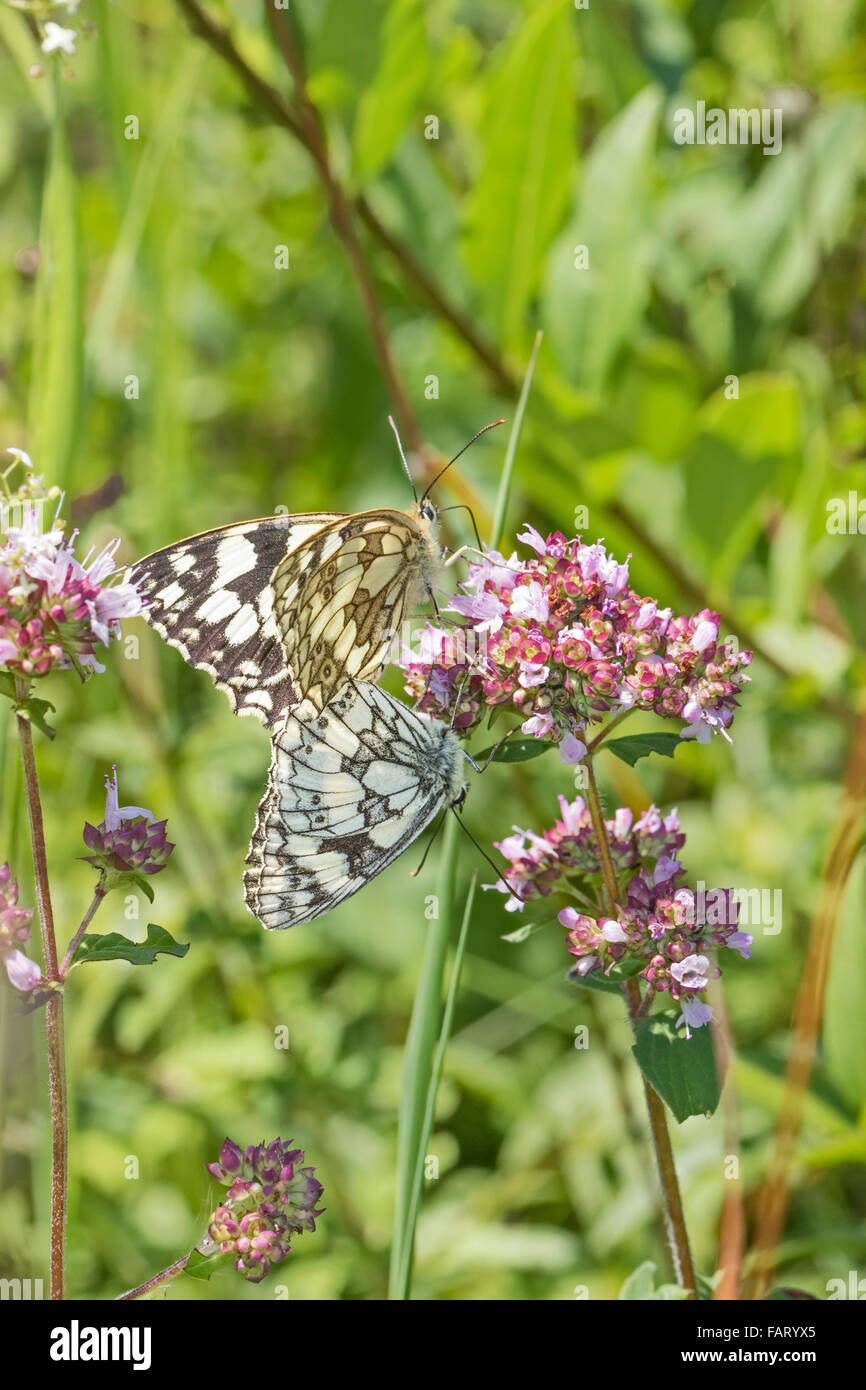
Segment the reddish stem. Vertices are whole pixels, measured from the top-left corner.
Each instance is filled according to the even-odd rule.
[[[665,1224],[677,1283],[692,1301],[698,1299],[696,1279],[664,1104],[646,1078],[642,1076],[644,1090],[663,1201]],[[591,756],[585,759],[588,778],[586,799],[598,845],[607,909],[611,916],[617,917],[619,896],[617,881]],[[632,1025],[634,1031],[643,1008],[639,984],[633,978],[622,986]]]
[[[51,1215],[50,1228],[50,1299],[59,1301],[65,1298],[65,1246],[67,1199],[68,1143],[68,1101],[66,1080],[62,991],[53,990],[45,1006],[52,1143]],[[30,721],[20,713],[16,716],[22,760],[31,836],[37,903],[43,949],[45,977],[56,984],[60,981],[39,786]],[[19,702],[27,698],[29,684],[19,678],[15,682]]]

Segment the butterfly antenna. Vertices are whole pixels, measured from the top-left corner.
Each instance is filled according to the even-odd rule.
[[[471,519],[474,533],[478,546],[479,552],[481,552],[481,541],[473,511],[467,504],[455,504],[440,509],[440,513],[444,513],[451,510],[460,509],[467,511]]]
[[[416,868],[410,872],[410,877],[417,877],[422,871],[432,847],[439,834],[444,822],[446,812],[444,809],[431,835],[425,848],[420,862]]]
[[[511,894],[521,902],[526,901],[507,882],[501,870],[474,837],[456,810],[457,803],[452,803],[450,807],[461,828],[474,846],[491,867],[496,875],[497,883],[501,880]]]
[[[401,460],[412,490],[414,499],[417,504],[418,496],[415,484],[405,452],[402,443],[397,425],[393,417],[388,415],[388,422],[395,436]]]
[[[421,502],[423,502],[443,475],[452,464],[457,461],[480,436],[489,430],[505,423],[505,419],[500,419],[484,426],[450,459],[429,485],[422,496]]]

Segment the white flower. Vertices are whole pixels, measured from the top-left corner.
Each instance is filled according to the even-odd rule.
[[[534,715],[526,719],[521,726],[521,732],[526,735],[530,735],[541,738],[553,730],[554,724],[552,716],[545,712]]]
[[[45,36],[41,45],[42,51],[46,53],[50,53],[59,49],[71,56],[76,54],[75,41],[77,36],[75,30],[65,28],[50,20],[45,23]]]
[[[676,1028],[685,1023],[686,1036],[690,1039],[692,1035],[690,1029],[704,1026],[714,1019],[713,1009],[708,1005],[696,999],[683,999],[680,1001],[682,1012],[677,1021]]]
[[[535,528],[527,524],[524,531],[517,536],[517,540],[533,548],[540,557],[544,557],[547,552],[547,547],[546,542]]]
[[[586,745],[569,732],[565,732],[558,746],[559,755],[562,762],[569,765],[578,764],[584,757],[587,750]]]
[[[31,458],[27,452],[15,447],[8,447],[6,452],[14,457],[18,462],[23,464],[29,472],[33,472],[33,466]]]
[[[23,953],[19,949],[3,952],[3,960],[10,982],[16,989],[27,992],[34,988],[41,978],[41,972],[38,966]]]
[[[720,973],[717,967],[712,964],[706,955],[692,954],[680,962],[674,963],[671,967],[671,975],[684,989],[694,992],[701,992],[706,988],[711,978],[716,978]]]
[[[543,624],[547,622],[549,617],[549,605],[540,581],[532,581],[527,585],[520,585],[513,590],[510,602],[510,607],[512,616],[538,622]]]
[[[520,686],[526,689],[540,686],[547,681],[549,674],[549,668],[541,663],[525,661],[519,661],[520,671],[518,679]]]

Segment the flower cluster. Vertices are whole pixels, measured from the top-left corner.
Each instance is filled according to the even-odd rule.
[[[303,1167],[305,1153],[278,1138],[268,1145],[249,1146],[245,1151],[227,1137],[221,1149],[218,1162],[206,1165],[212,1176],[230,1187],[224,1201],[214,1211],[209,1227],[209,1235],[221,1254],[235,1254],[235,1268],[251,1282],[257,1283],[266,1277],[272,1265],[284,1259],[291,1249],[290,1238],[304,1231],[315,1231],[315,1220],[324,1211],[315,1207],[323,1192],[322,1185],[313,1177],[314,1167]]]
[[[597,842],[589,809],[579,795],[571,804],[561,794],[558,799],[562,817],[541,835],[514,826],[512,835],[495,844],[510,865],[496,887],[509,894],[505,907],[510,912],[522,910],[526,902],[549,895],[558,889],[567,888],[567,879],[574,874],[595,875],[601,871]],[[617,873],[668,860],[685,842],[675,810],[665,817],[653,806],[636,821],[628,808],[620,808],[612,819],[605,822],[614,867]]]
[[[450,606],[466,621],[447,631],[428,627],[418,654],[404,653],[400,663],[407,675],[406,689],[427,713],[449,716],[455,729],[467,732],[481,721],[488,707],[510,706],[522,716],[522,733],[557,742],[564,763],[580,762],[587,750],[580,736],[588,723],[635,708],[684,722],[682,736],[707,741],[714,732],[727,733],[752,654],[719,641],[720,615],[708,610],[677,618],[650,598],[641,598],[628,585],[628,564],[614,561],[601,542],[589,545],[556,532],[545,539],[529,525],[517,539],[535,552],[529,561],[487,550],[469,569],[469,577]]]
[[[54,669],[74,667],[81,673],[104,670],[95,657],[95,648],[109,645],[112,635],[120,635],[119,619],[143,612],[144,603],[135,585],[120,578],[115,562],[119,539],[81,561],[73,554],[77,531],[67,540],[62,521],[56,518],[44,531],[41,526],[45,502],[57,494],[45,491],[40,479],[30,474],[26,483],[2,503],[4,533],[0,547],[0,667],[25,678],[42,677]],[[29,468],[30,459],[20,451],[11,451]],[[20,521],[20,525],[5,525],[7,518]]]
[[[558,912],[558,919],[568,932],[568,951],[578,959],[573,972],[579,978],[600,971],[606,973],[619,962],[635,962],[639,974],[654,992],[667,994],[680,1005],[686,1030],[707,1024],[713,1017],[711,1008],[697,997],[720,972],[707,953],[714,948],[731,948],[748,958],[753,936],[738,929],[739,906],[731,889],[695,892],[678,882],[685,872],[676,855],[686,842],[675,810],[665,817],[653,806],[636,822],[629,808],[620,808],[605,826],[622,906],[615,919],[603,914],[599,906],[588,912],[569,906]],[[521,909],[526,901],[560,891],[582,897],[588,909],[599,895],[601,872],[598,845],[587,806],[579,796],[571,803],[560,797],[561,819],[542,835],[519,830],[497,845],[510,864],[497,888],[509,894],[507,909]]]
[[[19,942],[26,942],[30,937],[30,927],[33,916],[33,909],[26,909],[18,906],[18,882],[12,879],[9,863],[4,863],[0,868],[0,952],[12,948]]]
[[[104,889],[110,889],[125,881],[128,875],[154,875],[164,868],[175,846],[166,837],[166,819],[158,823],[151,812],[144,808],[133,806],[119,807],[116,764],[105,778],[106,800],[104,821],[97,827],[85,822],[83,837],[86,847],[93,852],[82,859],[100,870]]]

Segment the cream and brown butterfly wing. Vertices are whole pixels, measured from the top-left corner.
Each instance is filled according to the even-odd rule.
[[[320,713],[347,681],[374,681],[386,664],[390,642],[417,603],[431,592],[442,565],[436,530],[436,508],[424,502],[409,512],[382,509],[340,518],[321,528],[280,561],[273,574],[274,616],[299,696],[309,704],[309,712]]]
[[[273,737],[268,788],[259,808],[246,862],[244,885],[246,905],[268,930],[283,930],[322,915],[363,887],[390,864],[414,841],[441,808],[462,800],[464,757],[456,736],[440,722],[426,719],[374,685],[349,682],[316,720],[288,715]]]
[[[144,615],[150,625],[194,667],[208,671],[238,715],[251,715],[270,726],[300,699],[286,657],[281,631],[275,619],[272,577],[279,563],[323,527],[345,519],[333,513],[313,513],[294,516],[277,516],[221,527],[165,547],[136,563],[131,575],[149,602]]]

